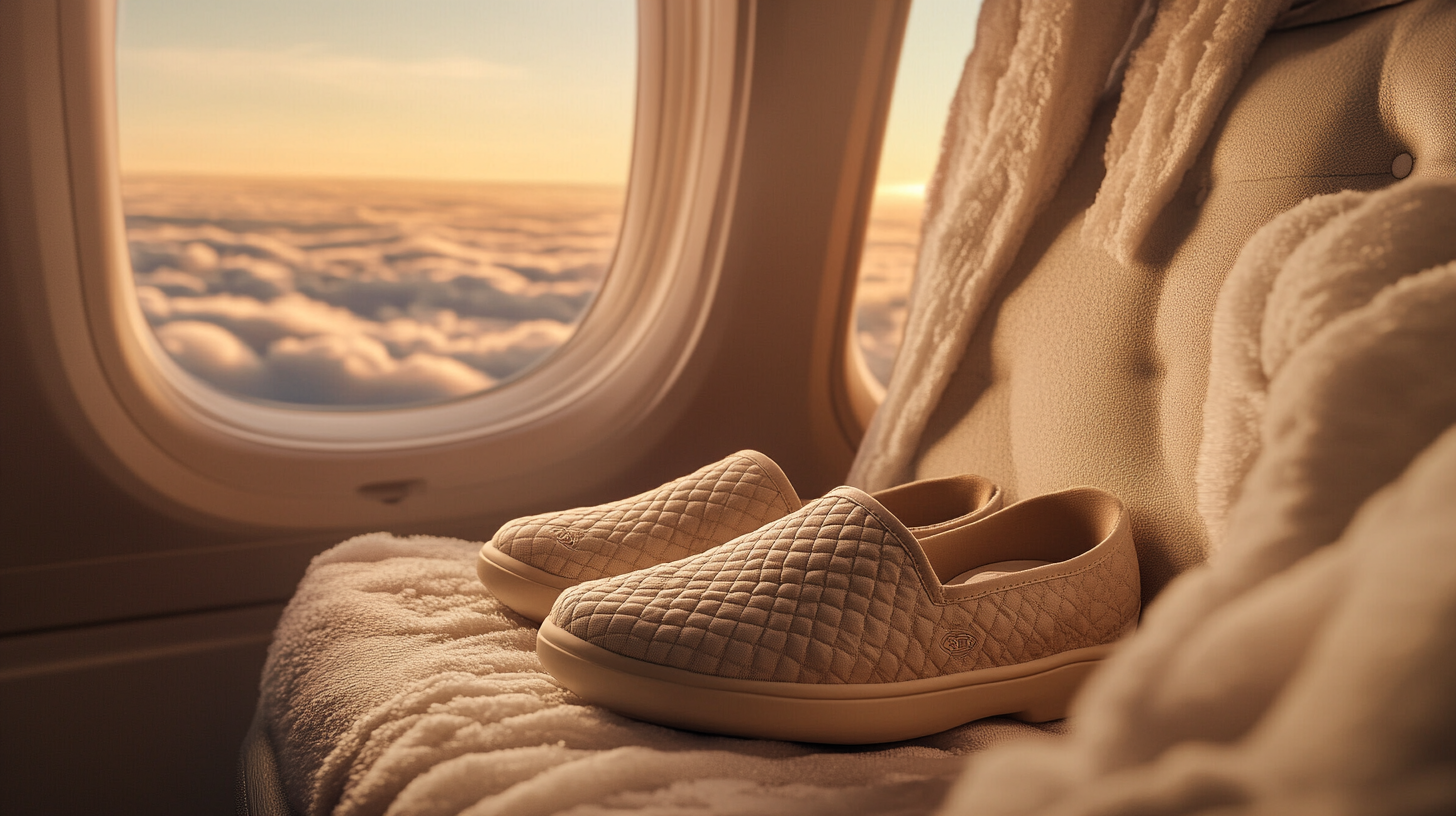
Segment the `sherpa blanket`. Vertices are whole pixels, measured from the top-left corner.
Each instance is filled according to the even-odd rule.
[[[299,814],[463,814],[643,813],[764,814],[926,814],[939,803],[962,768],[962,756],[1011,737],[1046,738],[1064,725],[1032,726],[1008,720],[988,720],[910,743],[854,749],[706,736],[640,723],[591,706],[559,688],[534,655],[536,628],[501,605],[477,580],[473,566],[479,544],[438,538],[400,538],[379,534],[352,539],[316,557],[279,625],[264,675],[262,708],[292,806]]]

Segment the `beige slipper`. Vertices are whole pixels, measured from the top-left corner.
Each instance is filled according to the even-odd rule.
[[[1061,718],[1080,683],[1136,624],[1140,607],[1138,566],[1127,513],[1116,497],[1095,488],[1077,488],[1031,499],[976,521],[927,534],[912,531],[884,502],[855,488],[841,487],[772,524],[698,556],[575,587],[562,594],[538,635],[538,655],[559,682],[588,701],[639,719],[699,731],[754,737],[837,743],[872,743],[926,736],[985,716],[1010,715],[1033,722]]]
[[[744,450],[642,494],[606,504],[520,518],[505,524],[481,550],[476,569],[481,580],[504,604],[537,623],[545,618],[557,596],[565,589],[585,581],[614,576],[695,555],[799,510],[802,503],[780,467],[761,452]],[[935,529],[976,519],[1001,507],[1000,490],[982,477],[966,476],[915,483],[876,494],[915,526],[923,522]]]

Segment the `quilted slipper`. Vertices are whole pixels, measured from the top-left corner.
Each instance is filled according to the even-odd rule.
[[[614,576],[694,555],[779,519],[801,507],[802,502],[780,467],[764,454],[746,449],[642,494],[606,504],[520,518],[505,524],[481,550],[476,566],[480,579],[503,603],[530,620],[541,622],[562,590],[585,581]],[[963,476],[909,484],[876,494],[911,524],[935,529],[976,519],[1001,507],[1000,490],[982,477]]]
[[[833,743],[875,743],[925,736],[986,716],[1009,715],[1033,722],[1061,718],[1080,683],[1136,624],[1140,608],[1138,567],[1127,512],[1116,497],[1095,488],[1076,488],[1024,501],[972,523],[921,533],[911,530],[882,500],[851,487],[841,487],[772,524],[695,557],[577,586],[563,593],[537,636],[539,659],[560,683],[588,701],[639,719],[680,728],[739,736]]]

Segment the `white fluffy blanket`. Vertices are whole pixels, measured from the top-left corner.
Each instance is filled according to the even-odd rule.
[[[473,569],[478,544],[435,538],[403,539],[376,533],[346,542],[316,557],[278,628],[264,677],[262,704],[293,808],[306,814],[454,814],[651,813],[755,814],[928,813],[942,800],[970,752],[1018,735],[1040,737],[1063,730],[1061,724],[1039,727],[993,719],[906,744],[853,749],[736,739],[688,733],[636,722],[584,704],[545,675],[534,653],[535,628],[505,609],[480,584]]]

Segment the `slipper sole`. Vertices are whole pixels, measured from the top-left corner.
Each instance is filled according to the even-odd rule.
[[[862,744],[897,741],[933,734],[983,717],[1006,715],[1031,723],[1063,718],[1077,689],[1116,645],[1111,643],[1068,651],[1026,663],[910,681],[864,684],[792,683],[725,678],[657,665],[619,655],[584,641],[547,620],[538,632],[537,653],[545,667],[562,685],[588,701],[637,719],[689,730],[746,737],[838,744]]]
[[[532,566],[501,552],[490,543],[482,545],[477,562],[477,574],[484,585],[504,604],[535,623],[541,623],[549,614],[553,604],[562,591],[579,583],[553,574]]]

